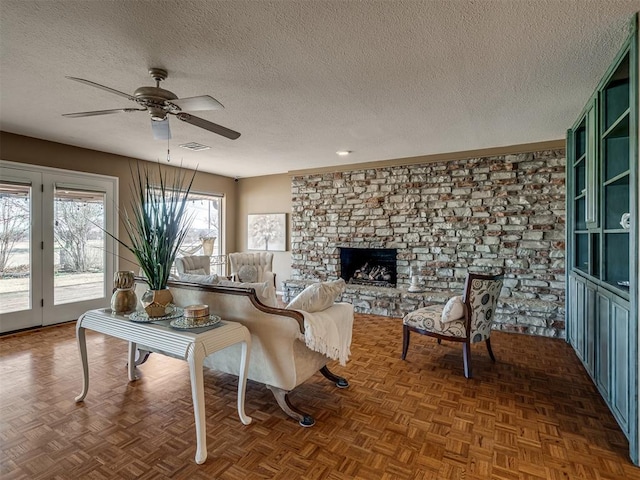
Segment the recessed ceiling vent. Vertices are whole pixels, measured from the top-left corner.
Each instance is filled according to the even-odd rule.
[[[188,142],[190,143],[180,144],[179,147],[194,151],[200,151],[210,149],[211,147],[201,144],[194,142]]]

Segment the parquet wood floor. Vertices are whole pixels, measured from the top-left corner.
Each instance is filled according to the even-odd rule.
[[[374,479],[529,479],[640,479],[640,470],[629,462],[627,441],[570,347],[564,341],[496,332],[491,340],[498,362],[492,365],[483,344],[472,347],[474,379],[463,378],[461,346],[413,335],[406,362],[401,360],[401,320],[367,315],[356,315],[351,359],[345,368],[331,364],[332,371],[349,379],[352,386],[340,391],[318,373],[291,395],[292,401],[315,415],[316,425],[305,430],[279,410],[271,393],[259,384],[248,382],[246,411],[255,420],[250,426],[242,426],[236,412],[236,377],[205,371],[208,459],[204,465],[195,465],[195,431],[187,363],[154,354],[141,368],[142,380],[127,383],[125,342],[87,331],[90,366],[90,391],[83,405],[73,403],[81,388],[80,364],[73,323],[0,338],[1,411],[0,418],[0,479],[28,479],[303,479],[307,480]]]

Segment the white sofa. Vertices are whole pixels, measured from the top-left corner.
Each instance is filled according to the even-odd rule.
[[[330,358],[306,347],[304,340],[305,318],[314,317],[314,321],[332,317],[341,322],[348,322],[349,340],[353,321],[353,305],[346,303],[335,303],[324,311],[312,313],[267,306],[259,300],[253,288],[246,288],[199,284],[174,281],[168,283],[177,306],[200,304],[209,305],[211,313],[217,314],[224,319],[241,323],[249,329],[252,339],[248,379],[264,384],[272,392],[283,411],[297,420],[303,427],[315,424],[313,417],[293,406],[288,397],[288,393],[319,371],[340,388],[348,387],[348,381],[331,373],[327,367]],[[207,367],[238,376],[241,349],[240,345],[235,345],[207,357],[204,362]]]

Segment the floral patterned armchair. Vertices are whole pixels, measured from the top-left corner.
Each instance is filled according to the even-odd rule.
[[[463,350],[464,373],[466,378],[471,378],[471,343],[485,341],[490,358],[495,362],[490,342],[491,327],[503,281],[502,276],[491,276],[468,273],[466,278],[463,297],[452,297],[446,305],[432,305],[418,309],[407,314],[403,319],[403,341],[402,360],[406,358],[409,342],[410,331],[437,338],[440,344],[442,339],[464,343]]]

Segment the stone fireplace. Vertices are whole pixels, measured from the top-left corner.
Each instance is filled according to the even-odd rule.
[[[565,267],[565,157],[563,149],[530,152],[333,172],[301,174],[292,177],[291,258],[291,279],[283,282],[283,296],[290,299],[312,282],[344,278],[347,282],[371,260],[357,258],[346,265],[342,253],[353,247],[376,250],[395,249],[396,272],[390,287],[349,283],[341,300],[353,303],[357,312],[399,317],[426,303],[445,303],[451,295],[462,293],[466,272],[485,273],[503,272],[505,279],[494,327],[502,330],[558,337],[564,335]],[[408,292],[412,270],[418,273],[423,293]]]
[[[365,285],[387,287],[395,287],[397,280],[397,272],[396,261],[397,249],[393,248],[356,248],[340,247],[340,268],[341,276],[348,284]]]

